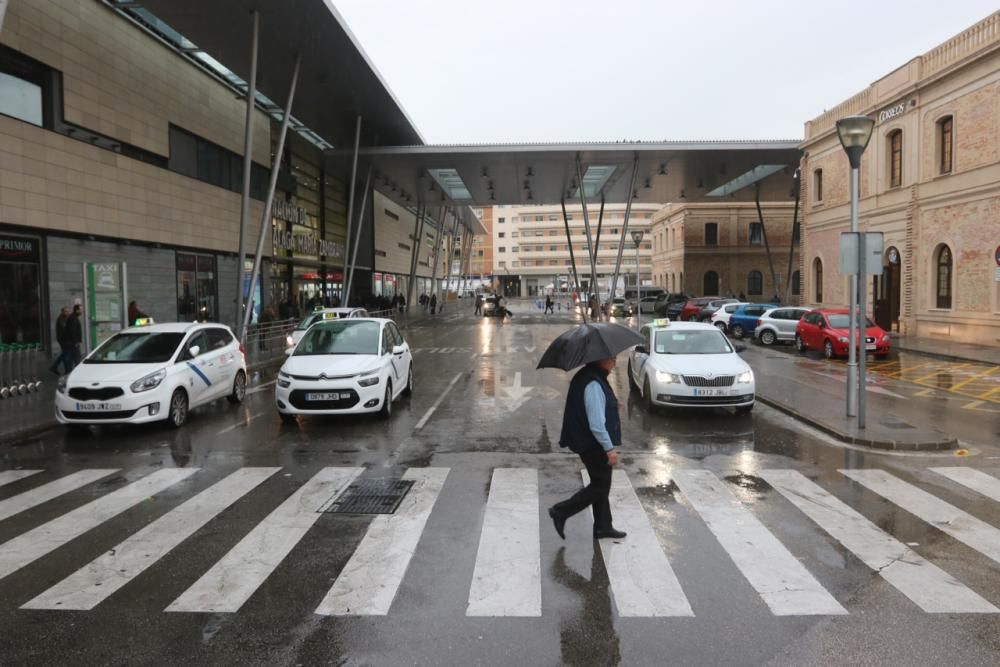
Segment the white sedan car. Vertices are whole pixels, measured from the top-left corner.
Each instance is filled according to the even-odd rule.
[[[667,320],[657,320],[640,331],[647,342],[634,348],[630,355],[628,371],[630,383],[639,389],[647,407],[659,406],[734,407],[738,413],[746,413],[753,409],[755,398],[755,378],[750,366],[738,355],[739,347],[735,347],[720,330],[711,324],[691,322],[671,322]]]
[[[294,421],[297,415],[378,413],[387,418],[391,415],[393,401],[402,395],[412,393],[414,382],[410,349],[395,323],[388,319],[372,318],[350,318],[323,321],[311,326],[290,354],[278,374],[275,393],[276,407],[283,421]]]
[[[242,403],[246,392],[247,376],[244,349],[226,325],[211,323],[171,323],[132,327],[113,335],[93,351],[70,373],[59,380],[55,398],[56,418],[61,424],[74,425],[120,423],[141,423],[166,420],[176,428],[186,423],[190,409],[223,397],[234,403]]]

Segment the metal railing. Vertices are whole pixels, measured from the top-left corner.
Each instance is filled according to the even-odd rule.
[[[297,319],[291,319],[251,324],[248,328],[244,344],[246,352],[246,359],[249,366],[284,358],[287,347],[287,339],[297,323]]]
[[[5,399],[24,395],[38,391],[42,384],[41,371],[45,365],[45,354],[41,343],[10,343],[0,345],[0,398]]]

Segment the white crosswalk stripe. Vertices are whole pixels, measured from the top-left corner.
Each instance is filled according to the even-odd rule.
[[[7,499],[0,501],[0,521],[42,504],[48,501],[94,482],[104,477],[120,471],[117,469],[87,469],[76,472]]]
[[[993,500],[1000,502],[1000,479],[978,470],[962,467],[931,467],[930,470]]]
[[[800,473],[793,470],[762,470],[759,475],[789,501],[923,610],[930,613],[999,613],[998,609],[950,575],[926,560]]]
[[[12,573],[110,519],[124,512],[137,504],[196,473],[199,468],[160,470],[59,517],[0,545],[0,580]]]
[[[881,470],[869,470],[841,470],[841,473],[961,542],[985,555],[995,561],[1000,563],[1000,530],[938,498]]]
[[[362,468],[344,468],[328,467],[321,470],[272,512],[214,566],[165,610],[173,612],[236,612],[278,566],[320,517],[319,509],[330,498],[340,494],[362,472]]]
[[[224,510],[279,470],[281,468],[242,468],[164,515],[74,574],[22,606],[26,609],[59,609],[90,610],[148,568]]]
[[[692,504],[736,565],[775,615],[834,615],[848,613],[819,583],[773,534],[759,521],[712,472],[701,470],[675,470],[674,480],[687,500]]]
[[[388,613],[436,500],[449,472],[447,468],[408,469],[402,479],[414,480],[414,484],[394,515],[380,515],[372,521],[364,538],[315,612],[321,615],[384,615]]]
[[[613,473],[610,500],[616,527],[628,533],[625,540],[600,540],[600,546],[607,570],[610,585],[619,615],[623,617],[661,617],[694,616],[694,613],[658,540],[651,524],[625,472],[616,469]],[[583,476],[584,485],[590,482],[585,470]]]
[[[538,482],[537,470],[497,468],[493,473],[469,597],[467,616],[541,616],[541,581]]]
[[[0,471],[0,487],[20,480],[42,472],[41,470],[9,470],[7,471]]]

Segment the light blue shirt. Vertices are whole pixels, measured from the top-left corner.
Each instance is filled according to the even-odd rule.
[[[598,442],[607,453],[613,449],[613,444],[606,428],[606,397],[603,389],[599,382],[593,380],[585,387],[584,396],[585,408],[590,430]]]

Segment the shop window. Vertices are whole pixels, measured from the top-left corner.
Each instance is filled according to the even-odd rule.
[[[813,173],[813,200],[818,203],[823,201],[823,169],[816,169]]]
[[[716,246],[718,243],[718,224],[713,222],[705,224],[705,246]]]
[[[937,122],[938,147],[939,155],[939,174],[945,174],[951,173],[953,168],[953,116],[947,116]]]
[[[903,135],[902,130],[897,129],[890,133],[888,137],[889,145],[889,175],[890,187],[899,187],[902,182],[902,163]]]
[[[763,245],[763,229],[761,223],[750,223],[749,228],[749,245]]]
[[[816,257],[813,263],[815,302],[819,304],[823,302],[823,267],[821,258]]]
[[[749,272],[747,279],[747,294],[753,296],[758,296],[763,294],[763,280],[762,273],[756,269]]]
[[[947,245],[940,245],[936,251],[935,262],[936,269],[935,292],[936,297],[935,302],[937,308],[948,309],[952,308],[952,282],[953,278],[952,273],[953,269],[952,256],[950,249]]]
[[[43,318],[40,270],[41,242],[40,238],[0,234],[0,343],[40,343],[44,341],[42,324]],[[72,305],[68,304],[53,304],[54,309]],[[53,322],[59,314],[57,309],[51,315]]]
[[[217,277],[215,256],[209,255],[200,255],[177,252],[176,257],[177,291],[178,305],[178,321],[192,321],[200,319],[218,319],[217,296]]]
[[[793,272],[791,282],[791,291],[792,295],[796,296],[800,296],[801,286],[801,281],[800,272],[797,270]]]

